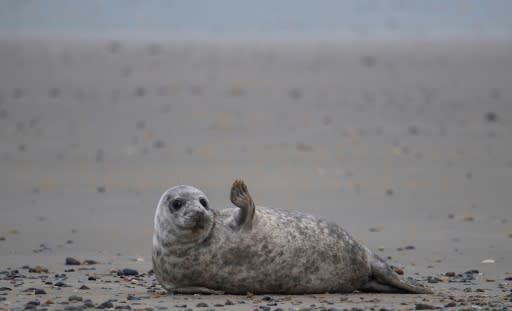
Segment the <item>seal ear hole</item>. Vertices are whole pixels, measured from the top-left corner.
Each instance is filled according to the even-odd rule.
[[[184,201],[181,199],[175,199],[171,201],[170,202],[169,206],[171,210],[176,211],[180,210],[184,205]]]
[[[199,201],[202,206],[206,209],[209,209],[207,200],[204,198],[200,198]]]

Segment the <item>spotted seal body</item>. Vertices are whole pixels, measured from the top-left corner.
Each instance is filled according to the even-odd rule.
[[[236,207],[218,211],[210,208],[206,194],[192,186],[177,186],[166,191],[159,201],[155,216],[155,229],[153,239],[153,266],[156,277],[162,286],[170,291],[180,293],[218,293],[222,292],[235,294],[256,293],[292,294],[363,291],[390,292],[431,293],[428,288],[410,284],[399,278],[388,265],[366,247],[355,240],[338,225],[306,214],[263,207],[256,207],[243,181],[235,181],[231,190],[231,201]]]

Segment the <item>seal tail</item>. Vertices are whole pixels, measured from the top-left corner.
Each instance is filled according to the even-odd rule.
[[[372,292],[399,293],[428,294],[432,294],[433,292],[430,288],[410,283],[398,276],[394,271],[386,262],[376,255],[373,255],[373,259],[371,262],[371,272],[370,281],[361,288],[361,291]]]
[[[249,194],[247,186],[243,180],[235,180],[231,188],[230,197],[231,202],[240,209],[237,215],[236,220],[237,225],[241,228],[245,228],[250,229],[252,226],[252,221],[254,217],[255,211],[255,204],[250,194]]]

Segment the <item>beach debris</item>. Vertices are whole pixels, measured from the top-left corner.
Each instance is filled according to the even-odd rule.
[[[38,265],[37,266],[30,268],[29,267],[29,272],[34,273],[48,273],[48,269],[45,267]]]
[[[493,259],[484,259],[486,260],[482,260],[481,263],[487,264],[491,263],[495,263],[495,260]]]
[[[419,303],[415,305],[415,310],[427,310],[440,309],[432,305],[423,303]]]
[[[72,257],[66,257],[65,262],[66,265],[80,265],[81,263],[80,261]]]
[[[106,301],[97,306],[98,309],[109,309],[114,308],[114,307],[113,303],[109,300]]]
[[[128,268],[125,268],[118,270],[117,275],[120,276],[137,276],[139,274],[137,270]]]
[[[384,226],[382,225],[375,225],[377,226],[370,227],[368,230],[371,232],[382,232],[384,230]]]
[[[298,100],[302,98],[303,97],[303,93],[301,88],[293,88],[289,90],[288,94],[289,98],[293,99],[294,100]]]
[[[68,297],[68,301],[71,302],[78,302],[83,301],[83,298],[80,296],[76,295],[72,295]]]
[[[466,216],[462,219],[466,222],[473,222],[475,220],[474,217],[470,216]]]
[[[498,115],[494,112],[487,112],[485,115],[485,120],[490,123],[497,122],[498,119]]]
[[[360,59],[360,64],[365,67],[372,67],[376,65],[376,61],[377,62],[375,57],[370,55],[362,55]]]
[[[313,149],[312,145],[300,142],[296,144],[296,150],[302,152],[312,152],[313,150]]]

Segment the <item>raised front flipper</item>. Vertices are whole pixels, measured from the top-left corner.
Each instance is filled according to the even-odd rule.
[[[247,188],[246,184],[241,180],[235,180],[231,188],[230,199],[233,204],[239,208],[237,212],[234,216],[232,227],[243,229],[251,229],[254,216],[255,212],[255,204],[250,195]]]

